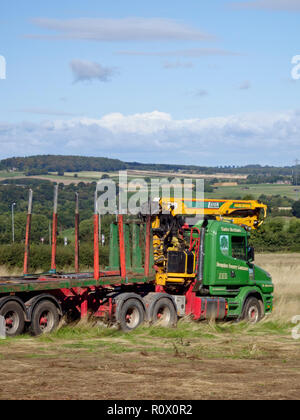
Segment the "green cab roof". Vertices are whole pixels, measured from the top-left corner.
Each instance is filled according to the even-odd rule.
[[[208,220],[206,221],[207,225],[207,231],[210,232],[216,232],[220,231],[226,233],[246,233],[245,229],[242,227],[232,223],[224,221]],[[199,220],[195,225],[195,227],[202,228],[204,221],[205,220]]]

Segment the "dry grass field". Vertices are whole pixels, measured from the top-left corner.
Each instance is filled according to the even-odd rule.
[[[291,322],[292,317],[300,314],[300,254],[266,254],[256,256],[256,263],[271,273],[276,287],[274,313],[253,327],[242,323],[194,323],[188,320],[181,320],[177,329],[149,328],[144,326],[130,334],[125,334],[117,330],[97,325],[83,324],[61,328],[53,334],[37,338],[28,336],[0,341],[0,399],[24,399],[28,400],[51,399],[73,400],[78,399],[167,400],[236,399],[300,399],[300,340],[293,339],[291,333],[295,326]]]
[[[270,318],[270,319],[280,321],[290,321],[294,315],[300,315],[300,254],[294,254],[265,254],[257,255],[256,258],[255,264],[263,268],[271,274],[275,287],[275,306],[274,311]]]

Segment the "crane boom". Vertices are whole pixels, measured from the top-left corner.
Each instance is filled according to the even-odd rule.
[[[202,215],[208,218],[214,218],[218,220],[228,221],[235,224],[245,227],[247,229],[256,229],[262,225],[267,215],[267,206],[259,201],[255,200],[205,199],[191,199],[187,200],[180,198],[160,198],[160,204],[161,210],[169,212],[174,216],[181,215],[185,216],[198,215]]]

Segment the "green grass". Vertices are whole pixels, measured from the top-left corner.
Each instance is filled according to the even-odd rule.
[[[75,241],[75,228],[70,228],[68,229],[67,229],[61,232],[60,235],[63,238],[67,237],[66,238],[68,239],[69,243],[70,241],[73,242]]]
[[[105,326],[99,326],[80,322],[76,325],[70,325],[59,328],[53,333],[34,338],[36,340],[42,343],[57,343],[69,341],[71,343],[63,344],[69,347],[90,347],[102,345],[108,345],[117,340],[133,345],[139,344],[146,345],[153,340],[154,342],[160,339],[164,339],[166,343],[171,342],[184,343],[188,340],[195,339],[213,340],[218,338],[237,337],[244,335],[250,336],[273,335],[289,335],[294,324],[284,321],[270,319],[266,319],[257,324],[253,325],[242,322],[204,322],[198,323],[184,319],[179,322],[177,328],[167,328],[143,325],[129,333],[124,332],[116,328],[109,328]],[[0,340],[0,347],[8,345],[17,340],[30,340],[34,339],[28,334],[13,338],[8,338],[4,340]],[[111,338],[111,342],[106,340]]]
[[[276,320],[270,320],[266,319],[257,324],[253,325],[242,322],[204,322],[198,323],[187,320],[183,320],[179,321],[177,328],[167,328],[143,325],[129,333],[121,331],[116,328],[108,328],[104,326],[92,326],[87,323],[63,327],[51,334],[36,338],[43,342],[54,342],[62,340],[80,340],[79,344],[84,340],[103,339],[107,338],[116,339],[121,339],[133,344],[139,344],[143,339],[143,344],[152,339],[160,339],[180,341],[190,339],[205,339],[209,340],[221,337],[245,335],[283,335],[290,334],[291,328],[293,328],[293,324],[284,321]]]
[[[267,321],[265,320],[255,325],[248,324],[244,322],[236,323],[217,323],[211,326],[212,330],[213,328],[217,334],[226,335],[237,335],[241,334],[252,335],[265,335],[263,334],[272,335],[283,335],[288,334],[292,324],[284,322],[276,321]]]
[[[178,324],[178,328],[167,328],[143,325],[128,334],[117,329],[80,322],[76,325],[65,326],[50,334],[34,338],[29,335],[25,335],[12,339],[0,340],[3,355],[0,359],[4,360],[12,358],[10,349],[15,349],[13,355],[19,359],[59,359],[63,358],[76,359],[91,355],[99,355],[102,359],[106,355],[118,355],[132,353],[132,358],[151,357],[166,354],[169,360],[185,362],[196,360],[214,359],[218,360],[235,359],[255,360],[270,359],[274,351],[274,336],[276,336],[275,342],[294,345],[294,341],[291,337],[291,329],[294,325],[278,321],[267,319],[256,325],[250,325],[246,323],[226,322],[217,323],[211,322],[196,323],[184,318]]]
[[[0,171],[0,178],[12,178],[22,176],[24,175],[25,177],[24,172],[14,172]]]

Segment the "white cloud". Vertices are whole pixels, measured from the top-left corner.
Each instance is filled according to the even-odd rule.
[[[81,60],[73,60],[70,62],[70,66],[74,75],[75,80],[74,81],[75,83],[81,81],[90,81],[95,79],[102,82],[106,82],[110,81],[111,77],[117,73],[115,68],[104,67],[100,64],[93,62]]]
[[[2,157],[49,153],[115,157],[129,161],[162,162],[207,165],[261,163],[266,164],[289,164],[297,154],[300,155],[300,112],[292,111],[264,114],[245,114],[211,118],[200,118],[176,120],[168,113],[155,111],[149,113],[126,115],[119,113],[108,114],[99,119],[81,118],[74,118],[67,120],[49,120],[39,124],[25,123],[16,124],[0,123],[0,141]]]
[[[300,11],[300,0],[253,0],[255,1],[231,2],[231,6],[237,9],[252,9],[257,10],[292,11]]]
[[[64,39],[76,39],[85,40],[104,41],[108,42],[115,41],[135,41],[176,40],[193,40],[198,41],[212,39],[212,36],[204,33],[198,29],[172,19],[131,17],[132,18],[114,19],[92,18],[64,19],[37,18],[32,20],[33,24],[47,30],[54,31],[55,35],[50,34],[28,35],[29,38]]]

